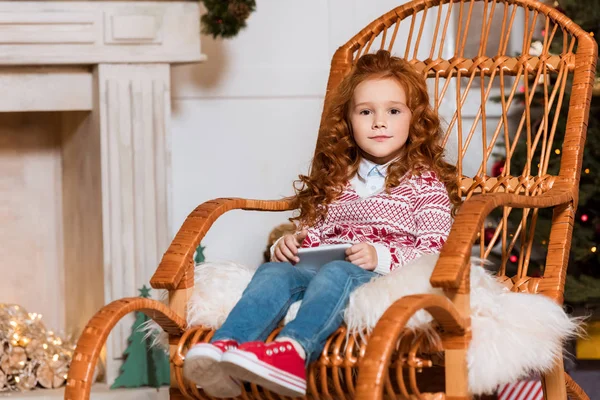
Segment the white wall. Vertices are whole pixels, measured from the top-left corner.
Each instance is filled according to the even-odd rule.
[[[306,173],[314,148],[331,58],[335,49],[375,18],[404,2],[387,0],[308,0],[300,2],[289,0],[257,0],[257,10],[248,21],[248,27],[235,38],[226,41],[203,37],[202,47],[209,60],[202,64],[177,67],[173,69],[172,165],[173,177],[173,235],[189,212],[200,203],[213,198],[227,196],[266,199],[276,199],[292,194],[292,181],[301,173]],[[218,220],[203,242],[207,259],[230,259],[250,265],[259,265],[270,229],[287,219],[287,214],[233,211]]]
[[[257,0],[257,11],[250,17],[247,28],[234,39],[226,41],[203,37],[203,51],[209,58],[204,64],[176,67],[173,71],[173,124],[172,129],[174,230],[178,229],[188,213],[205,200],[225,196],[267,199],[276,199],[292,194],[292,182],[299,174],[307,172],[314,148],[331,58],[335,50],[375,18],[407,1],[403,0],[310,0],[299,2],[288,0]],[[285,221],[289,214],[279,213],[257,213],[238,211],[226,215],[217,221],[203,242],[207,259],[230,259],[249,265],[259,265],[269,232],[274,226]],[[463,172],[471,177],[480,166],[482,150],[481,118],[464,157]],[[463,118],[463,142],[467,142],[467,133],[473,124],[481,99],[479,89],[470,91],[466,105],[461,109]],[[456,110],[455,85],[453,81],[439,110],[442,119],[448,122]],[[433,35],[435,18],[430,16],[427,22],[432,25],[423,30],[418,58],[427,59]],[[501,106],[490,100],[486,106],[488,131],[492,132],[499,120]],[[393,54],[404,55],[404,44],[410,24],[410,20],[400,25]],[[521,47],[523,37],[521,24],[515,23],[511,36],[508,54]],[[449,160],[456,162],[457,140],[456,125],[447,148]],[[449,32],[445,42],[444,57],[452,57],[455,40]],[[476,54],[480,39],[475,39],[472,45]],[[498,11],[495,18],[501,23],[502,12]]]

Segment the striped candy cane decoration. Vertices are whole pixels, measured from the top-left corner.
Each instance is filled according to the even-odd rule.
[[[542,388],[542,384],[540,380],[524,380],[513,383],[504,385],[499,388],[498,395],[498,400],[544,400]]]

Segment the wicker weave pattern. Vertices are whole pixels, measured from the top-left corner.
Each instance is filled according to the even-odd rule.
[[[357,337],[348,339],[345,328],[341,327],[329,338],[319,360],[312,364],[308,372],[308,390],[310,398],[321,399],[355,399],[358,367],[358,360],[364,354],[366,347],[366,342]],[[428,353],[440,351],[442,349],[430,343],[424,343],[424,337],[411,335],[407,333],[399,343],[399,349],[394,352],[393,357],[394,361],[390,366],[388,371],[390,375],[386,377],[386,394],[392,398],[398,393],[402,393],[407,397],[412,393],[418,393],[419,387],[435,382],[431,376],[422,373],[424,369],[441,370],[439,366],[434,366],[429,356],[422,358],[421,354],[424,350]],[[215,331],[199,327],[190,329],[182,336],[177,345],[177,351],[173,358],[174,373],[182,397],[193,399],[211,399],[204,392],[191,383],[183,379],[182,368],[185,354],[190,346],[199,341],[204,342],[209,341]],[[243,399],[281,399],[285,398],[253,384],[249,384],[243,388],[243,394],[238,398]],[[443,391],[443,380],[437,383],[438,388]],[[273,339],[279,328],[269,337],[268,341]]]
[[[533,196],[545,193],[555,185],[574,192],[575,203],[580,169],[585,126],[596,57],[595,41],[556,10],[535,1],[519,1],[424,1],[410,2],[387,13],[362,30],[335,53],[328,89],[334,88],[359,56],[377,49],[386,49],[403,56],[433,81],[433,105],[438,110],[445,101],[457,106],[449,118],[445,138],[449,153],[454,147],[457,154],[450,154],[456,161],[462,178],[460,189],[466,200],[476,193],[510,193]],[[538,212],[534,202],[533,207],[518,211],[522,216],[520,226],[508,227],[509,214],[517,211],[505,206],[502,222],[498,225],[493,239],[488,246],[482,246],[480,257],[486,259],[492,248],[501,241],[504,268],[513,248],[520,243],[517,280],[525,279]],[[545,118],[536,130],[533,124],[533,92],[544,92],[543,113],[546,117],[566,106],[563,99],[569,75],[574,72],[578,75],[573,84],[566,138],[561,153],[561,169],[559,177],[548,175],[549,157],[558,157],[555,151],[557,144],[553,142],[558,124],[558,118]],[[498,177],[490,178],[486,173],[490,159],[500,140],[504,142],[507,159],[503,173]],[[474,135],[481,135],[480,164],[474,176],[463,176],[464,158],[475,142]],[[515,20],[518,10],[524,13],[525,24],[520,55],[507,54],[508,45],[515,28]],[[557,270],[564,268],[564,263],[549,256],[546,277],[555,281],[553,297],[560,301],[561,274]],[[526,142],[529,161],[523,170],[511,171],[511,158],[517,143]],[[546,31],[541,56],[528,55],[536,31]],[[486,122],[487,109],[500,107],[502,117],[494,127]],[[478,106],[473,120],[467,123],[462,114],[467,101]],[[550,54],[550,42],[561,35],[563,44],[559,54]],[[557,225],[552,234],[563,243],[570,241],[570,230],[557,231]],[[448,32],[458,20],[455,43],[447,43]],[[427,41],[423,33],[426,26],[434,26],[433,39]],[[524,105],[514,99],[521,84],[525,101]],[[452,274],[452,281],[441,286],[456,286],[456,274]],[[509,119],[516,114],[521,115],[514,127]],[[484,224],[478,224],[477,233],[483,237]],[[550,85],[550,75],[556,79],[554,86]],[[398,32],[409,32],[398,40]],[[474,46],[473,38],[479,38],[478,46]],[[459,218],[455,227],[462,230]],[[491,45],[490,34],[497,40]],[[492,101],[493,93],[501,99]],[[528,84],[533,76],[533,85]]]
[[[473,244],[484,234],[484,220],[495,209],[501,209],[502,218],[489,244],[480,246],[480,257],[487,258],[494,246],[500,246],[503,255],[499,279],[514,291],[545,294],[561,304],[574,219],[597,52],[596,42],[564,15],[536,0],[414,0],[392,10],[374,21],[338,49],[333,57],[325,101],[361,55],[379,49],[386,49],[408,60],[429,79],[433,107],[446,115],[447,126],[444,140],[450,157],[456,161],[460,174],[460,190],[466,201],[459,212],[431,279],[433,285],[444,289],[446,296],[411,296],[400,300],[387,310],[367,342],[347,338],[342,327],[329,340],[321,358],[310,367],[308,398],[338,399],[357,398],[468,399],[466,353],[470,338],[469,263]],[[209,340],[213,332],[202,328],[182,330],[185,305],[193,285],[193,252],[216,219],[227,211],[235,209],[270,211],[290,210],[289,201],[265,201],[228,198],[211,201],[198,206],[187,218],[167,251],[151,281],[153,288],[169,289],[171,312],[153,304],[112,303],[93,318],[82,337],[69,376],[65,399],[88,398],[93,365],[110,329],[124,313],[141,308],[157,310],[163,325],[170,333],[172,372],[171,398],[208,398],[183,378],[181,368],[186,351],[193,342]],[[527,276],[538,212],[542,208],[552,208],[554,217],[547,243],[546,263],[543,278]],[[405,322],[419,309],[429,309],[443,331],[441,349],[405,331]],[[587,399],[585,394],[564,372],[560,361],[556,367],[543,377],[544,391],[549,399]],[[500,176],[490,177],[486,173],[501,142],[506,154],[506,165]],[[562,148],[554,139],[559,126],[557,113],[566,106],[569,111]],[[243,395],[244,399],[276,399],[280,397],[250,385]],[[524,169],[516,169],[513,157],[517,143],[524,143],[528,151]],[[506,277],[507,258],[516,247],[519,251],[517,273]],[[424,377],[444,364],[445,381],[440,388]],[[530,54],[529,50],[536,34],[541,28],[545,31],[541,54]],[[560,171],[555,175],[547,168],[552,157],[560,157]],[[518,56],[509,51],[509,42],[519,39],[520,49]],[[533,107],[534,92],[544,93],[541,107]],[[550,51],[550,42],[561,37],[562,49]],[[524,18],[523,35],[518,28],[519,14]],[[516,226],[508,222],[511,214],[518,217]],[[571,94],[568,105],[564,100],[567,87]],[[444,350],[442,359],[432,356],[438,350]],[[500,116],[496,124],[491,123],[493,113]],[[475,109],[475,113],[467,118],[465,112]],[[517,100],[521,91],[525,101]],[[542,124],[534,124],[541,116]]]

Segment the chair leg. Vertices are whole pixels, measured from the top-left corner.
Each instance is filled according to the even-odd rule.
[[[186,400],[186,397],[183,395],[179,389],[171,387],[170,389],[169,387],[169,400]]]
[[[542,381],[544,396],[546,400],[567,400],[567,395],[565,375],[563,361],[562,357],[558,360],[557,360],[553,369],[549,373],[542,376]]]
[[[567,373],[565,373],[566,387],[567,393],[569,398],[573,400],[590,400],[589,396],[585,393],[581,387],[575,382],[573,380]]]
[[[445,366],[446,388],[446,399],[451,399],[455,400],[462,399],[470,399],[468,392],[468,371],[466,358],[467,350],[465,349],[449,349],[445,351]]]

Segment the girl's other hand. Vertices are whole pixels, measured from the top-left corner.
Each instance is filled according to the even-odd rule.
[[[299,260],[298,253],[298,249],[309,232],[305,228],[302,231],[296,234],[288,234],[283,236],[281,240],[278,242],[273,254],[273,261],[280,262],[289,262],[293,264],[297,263]]]
[[[354,245],[346,250],[346,260],[358,266],[363,269],[373,271],[376,267],[378,262],[377,253],[375,247],[368,243],[359,243]]]

